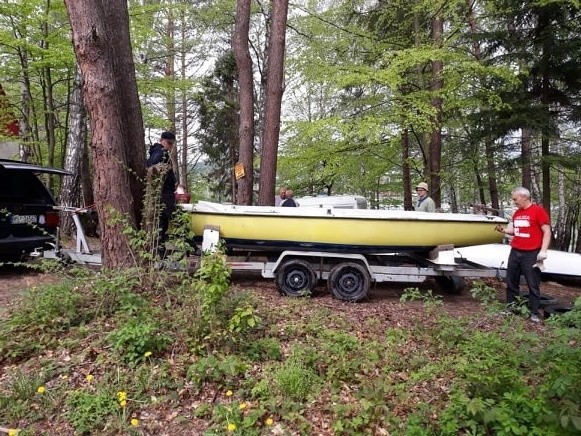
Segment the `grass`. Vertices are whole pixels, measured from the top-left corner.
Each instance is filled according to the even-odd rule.
[[[439,311],[440,299],[431,293],[423,294],[415,287],[406,291],[401,306],[412,304],[419,314],[412,328],[397,327],[376,317],[360,318],[324,307],[309,299],[265,299],[252,292],[230,288],[223,258],[216,254],[195,277],[158,273],[154,287],[134,276],[95,274],[31,290],[0,325],[0,427],[20,430],[20,434],[224,434],[262,435],[271,434],[387,434],[398,435],[515,434],[573,434],[581,431],[581,380],[579,336],[580,302],[570,318],[545,324],[543,329],[529,330],[524,319],[500,317],[486,289],[474,293],[490,310],[478,314],[478,318],[452,318]],[[429,314],[430,323],[422,323],[425,314]]]

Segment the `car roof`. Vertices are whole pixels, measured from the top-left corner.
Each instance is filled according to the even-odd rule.
[[[11,170],[21,170],[34,172],[39,173],[57,174],[64,175],[72,175],[72,173],[68,171],[62,169],[46,167],[34,164],[6,159],[0,159],[0,168]]]

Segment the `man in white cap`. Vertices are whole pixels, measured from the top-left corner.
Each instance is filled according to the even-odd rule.
[[[416,211],[427,212],[435,212],[436,210],[435,202],[428,195],[428,185],[424,182],[420,182],[415,188],[418,195],[418,200],[415,209]]]

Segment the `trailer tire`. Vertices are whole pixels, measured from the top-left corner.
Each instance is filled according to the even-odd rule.
[[[463,277],[457,276],[436,276],[435,280],[439,287],[444,291],[451,294],[458,295],[462,293],[466,286],[466,283]]]
[[[371,279],[368,271],[365,267],[358,263],[352,262],[345,262],[337,265],[331,269],[328,278],[328,287],[333,296],[341,300],[355,302],[359,301],[366,297],[370,286]]]
[[[307,261],[297,259],[293,259],[283,263],[276,273],[276,283],[279,290],[282,294],[291,297],[302,297],[311,295],[317,283],[317,279],[315,271]]]

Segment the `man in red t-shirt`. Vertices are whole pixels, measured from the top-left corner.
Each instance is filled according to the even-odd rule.
[[[550,218],[547,212],[543,207],[532,202],[529,190],[520,186],[512,191],[512,199],[517,208],[512,218],[512,223],[506,228],[499,225],[495,230],[508,235],[513,235],[507,267],[507,303],[510,308],[516,304],[516,300],[519,295],[519,287],[521,274],[525,277],[529,290],[529,300],[528,305],[531,315],[529,319],[533,322],[541,322],[539,317],[541,272],[536,263],[544,261],[547,257],[547,251],[551,238]]]

